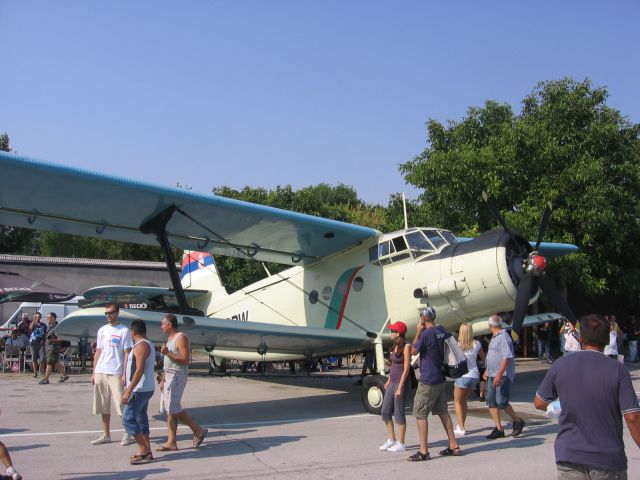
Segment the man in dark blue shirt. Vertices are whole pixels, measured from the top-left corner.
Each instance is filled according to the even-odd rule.
[[[599,315],[590,315],[580,320],[580,339],[582,350],[561,358],[552,365],[539,387],[533,402],[537,409],[546,410],[548,403],[559,397],[561,405],[560,429],[555,442],[555,454],[559,479],[618,479],[623,480],[627,478],[627,459],[624,451],[622,415],[636,444],[640,447],[640,407],[628,372],[623,365],[603,354],[604,348],[609,342],[609,322]]]
[[[441,327],[435,325],[436,312],[432,306],[420,310],[420,319],[412,347],[412,354],[420,354],[420,380],[415,396],[413,413],[417,420],[420,443],[420,450],[407,460],[412,461],[422,461],[430,459],[428,448],[428,427],[427,418],[430,413],[438,415],[446,431],[449,443],[449,447],[439,453],[443,456],[457,456],[461,454],[454,434],[452,421],[448,412],[445,388],[445,377],[441,370],[442,358],[442,353],[444,349],[444,337],[449,334]]]

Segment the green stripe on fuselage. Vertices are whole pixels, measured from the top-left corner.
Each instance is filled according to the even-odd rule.
[[[336,329],[340,318],[340,311],[344,297],[348,292],[348,286],[349,280],[354,271],[356,271],[358,267],[354,267],[345,271],[340,277],[336,283],[330,303],[330,307],[326,318],[324,328],[332,329]]]

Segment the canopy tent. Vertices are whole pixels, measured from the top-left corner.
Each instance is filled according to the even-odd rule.
[[[13,272],[0,271],[0,303],[13,302],[61,302],[73,298],[75,294],[42,282],[32,280]]]

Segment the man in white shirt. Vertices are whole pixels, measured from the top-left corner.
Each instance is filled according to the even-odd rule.
[[[94,368],[91,382],[94,386],[94,402],[93,406],[94,414],[101,414],[103,426],[103,435],[92,441],[93,446],[111,442],[110,429],[111,401],[113,400],[117,414],[122,417],[122,408],[121,401],[125,379],[125,372],[124,368],[133,345],[131,334],[127,327],[119,323],[119,306],[114,303],[108,303],[105,307],[105,313],[108,323],[99,329],[97,335],[97,346],[93,362]],[[128,445],[136,441],[125,433],[121,442],[122,446]]]

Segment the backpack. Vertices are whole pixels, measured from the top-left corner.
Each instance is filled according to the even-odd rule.
[[[441,370],[446,377],[457,379],[468,373],[468,369],[466,357],[462,351],[457,341],[451,333],[443,329],[445,328],[438,326],[445,333],[443,343],[443,347],[441,350],[439,340],[437,343],[441,358]]]

